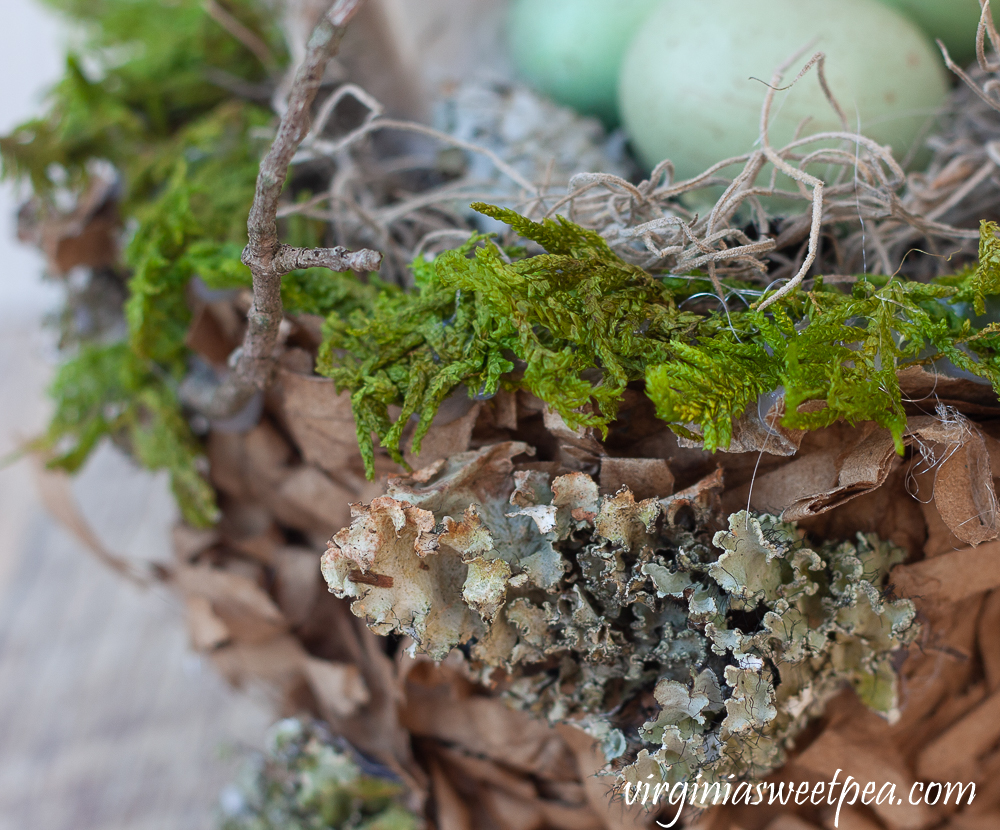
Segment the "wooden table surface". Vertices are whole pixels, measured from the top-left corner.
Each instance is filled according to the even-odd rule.
[[[0,830],[142,830],[211,827],[219,792],[234,772],[233,750],[257,744],[271,716],[262,702],[230,691],[203,662],[189,651],[178,602],[159,589],[144,592],[105,569],[45,515],[34,493],[30,463],[23,460],[0,471]],[[73,485],[81,504],[107,545],[116,552],[153,559],[169,557],[167,533],[175,514],[164,481],[139,472],[114,451],[104,448]],[[0,317],[0,455],[44,425],[46,409],[41,393],[51,372],[51,349],[39,334],[37,316]]]

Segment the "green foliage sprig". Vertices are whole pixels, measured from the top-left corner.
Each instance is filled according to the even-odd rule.
[[[78,469],[103,436],[112,436],[125,443],[132,456],[149,469],[167,469],[170,473],[173,492],[188,521],[197,525],[207,525],[218,519],[213,490],[198,468],[199,446],[183,416],[172,384],[156,371],[156,366],[136,355],[126,342],[119,342],[108,346],[84,345],[76,356],[60,366],[52,387],[57,406],[47,433],[46,447],[56,454],[55,465],[72,472]]]
[[[248,86],[267,80],[267,72],[256,56],[210,16],[201,0],[45,0],[85,35],[80,48],[68,54],[66,76],[49,92],[47,113],[22,125],[0,140],[4,175],[29,179],[36,195],[47,196],[60,184],[75,192],[87,184],[89,161],[103,158],[114,164],[127,180],[123,207],[126,215],[157,193],[173,167],[178,149],[175,138],[194,121],[235,96],[218,82],[224,77]],[[227,0],[226,8],[240,23],[267,44],[279,61],[285,59],[283,41],[273,15],[260,0]],[[65,181],[52,179],[53,166],[60,168]]]
[[[995,336],[972,326],[949,302],[982,278],[971,272],[946,284],[880,278],[858,280],[848,294],[819,282],[812,291],[793,293],[764,313],[751,310],[730,314],[731,326],[718,328],[698,345],[675,344],[676,358],[648,369],[646,391],[656,405],[658,415],[683,434],[691,422],[699,427],[707,449],[729,446],[732,419],[740,416],[760,395],[783,389],[785,401],[784,427],[816,430],[841,419],[851,423],[871,420],[892,431],[899,453],[907,420],[896,372],[943,358],[965,372],[984,378],[1000,390],[1000,367]],[[823,406],[799,409],[808,402],[821,402]]]

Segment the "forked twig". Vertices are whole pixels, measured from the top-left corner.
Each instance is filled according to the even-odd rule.
[[[280,196],[292,158],[309,130],[312,106],[321,83],[325,67],[338,48],[348,23],[365,0],[336,0],[316,26],[309,40],[305,56],[295,75],[275,139],[261,163],[253,202],[248,219],[248,243],[240,259],[251,269],[253,281],[253,303],[249,312],[246,334],[234,366],[202,412],[210,418],[229,418],[247,404],[254,394],[266,388],[273,374],[278,333],[283,314],[280,289],[282,276],[300,268],[323,267],[336,271],[375,271],[381,266],[381,254],[367,249],[351,252],[341,247],[308,249],[294,248],[280,242],[276,220]]]

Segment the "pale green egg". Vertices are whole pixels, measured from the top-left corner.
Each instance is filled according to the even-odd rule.
[[[587,114],[597,115],[610,125],[618,121],[617,84],[620,65],[626,48],[641,21],[660,0],[514,0],[510,9],[508,35],[512,57],[520,75],[537,89],[559,102]]]
[[[960,64],[972,62],[975,58],[975,38],[981,14],[981,8],[978,0],[880,0],[901,10],[917,23],[931,38],[942,40],[954,60]]]
[[[898,159],[907,153],[922,127],[943,104],[949,81],[940,56],[922,31],[900,13],[874,0],[714,0],[710,3],[664,0],[637,31],[623,61],[619,83],[622,121],[639,156],[649,168],[667,157],[674,162],[678,179],[694,176],[721,160],[752,151],[757,144],[761,108],[773,71],[804,46],[808,47],[784,78],[788,84],[815,51],[826,53],[826,76],[853,129],[892,147]],[[776,94],[770,125],[771,146],[780,147],[789,142],[804,119],[809,119],[802,134],[841,129],[839,119],[826,101],[814,68],[790,89]]]

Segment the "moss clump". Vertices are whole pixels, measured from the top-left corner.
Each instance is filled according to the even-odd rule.
[[[371,310],[329,319],[318,368],[352,393],[359,440],[366,462],[371,465],[373,431],[401,464],[400,443],[404,426],[413,415],[420,419],[413,439],[415,452],[441,401],[462,384],[474,395],[491,398],[501,386],[526,388],[547,402],[571,425],[605,428],[614,417],[627,383],[641,379],[650,360],[668,359],[670,339],[693,334],[701,317],[678,310],[672,287],[616,256],[599,235],[560,218],[536,224],[508,210],[476,203],[476,210],[507,223],[524,237],[543,244],[547,253],[526,258],[522,249],[508,252],[481,236],[431,262],[419,257],[413,266],[417,289],[412,294],[384,294]],[[403,408],[393,423],[389,415],[391,405]],[[588,376],[599,367],[601,381],[595,384]]]
[[[5,175],[29,179],[36,195],[48,200],[59,185],[77,193],[85,187],[90,174],[89,165],[95,158],[110,161],[126,178],[123,204],[126,215],[156,196],[185,147],[184,132],[192,123],[235,97],[223,84],[252,86],[267,81],[268,71],[255,56],[210,16],[201,0],[176,0],[167,4],[156,0],[46,0],[48,4],[84,33],[81,47],[68,55],[65,77],[50,91],[47,113],[22,125],[0,141]],[[284,60],[282,40],[272,14],[260,0],[228,0],[226,10],[271,49],[277,61]]]
[[[329,319],[319,369],[351,392],[362,452],[370,466],[374,432],[398,462],[404,425],[414,416],[419,422],[413,438],[415,452],[442,399],[464,385],[472,396],[489,397],[501,386],[525,389],[542,399],[571,426],[594,427],[607,432],[627,383],[641,380],[660,417],[682,436],[702,439],[708,450],[729,446],[733,421],[762,395],[784,390],[787,428],[817,429],[842,419],[852,423],[869,420],[891,430],[901,452],[905,417],[896,371],[942,358],[1000,388],[999,339],[993,327],[979,328],[963,316],[963,307],[1000,287],[996,236],[988,224],[983,227],[983,257],[977,270],[927,283],[882,277],[859,278],[847,292],[818,278],[810,290],[796,290],[761,312],[750,309],[698,313],[683,308],[712,287],[704,277],[655,277],[621,260],[598,235],[562,219],[534,223],[508,210],[477,204],[476,210],[508,223],[517,234],[545,248],[545,254],[512,257],[492,241],[477,236],[462,248],[413,264],[418,289],[412,293],[381,296],[372,309]],[[736,283],[727,287],[751,300],[760,293]],[[826,406],[800,413],[800,404],[821,400]],[[388,414],[393,406],[402,408],[394,422]]]
[[[214,283],[242,278],[239,253],[245,240],[245,222],[264,141],[254,135],[272,122],[269,109],[235,97],[219,81],[253,85],[266,81],[267,71],[257,58],[208,15],[201,0],[181,0],[168,4],[150,0],[51,0],[50,4],[83,29],[82,50],[68,57],[66,75],[49,94],[48,111],[0,140],[4,176],[30,180],[40,220],[56,214],[60,191],[83,192],[92,176],[94,159],[111,162],[119,178],[119,208],[130,237],[122,263],[129,271],[128,342],[84,341],[62,366],[50,391],[57,407],[43,444],[58,466],[75,470],[101,438],[109,435],[125,445],[142,464],[169,471],[175,495],[187,521],[202,526],[217,519],[212,489],[198,471],[199,445],[183,416],[177,391],[190,359],[183,342],[190,318],[184,290],[194,274]],[[264,6],[253,0],[228,3],[227,10],[282,58],[281,38]]]

